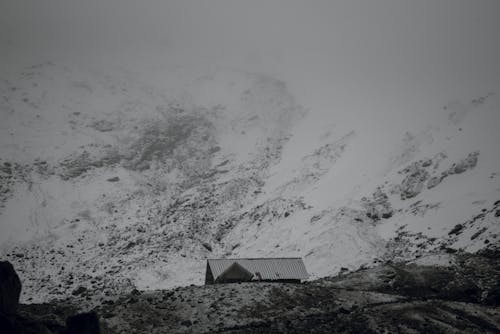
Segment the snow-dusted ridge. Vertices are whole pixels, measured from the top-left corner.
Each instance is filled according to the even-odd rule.
[[[353,115],[335,111],[334,100],[331,113],[308,110],[297,101],[284,82],[266,75],[224,70],[183,79],[181,92],[169,90],[168,85],[148,84],[122,72],[105,73],[48,62],[18,69],[3,70],[0,86],[0,202],[0,247],[2,256],[12,261],[24,280],[24,301],[38,301],[68,296],[80,286],[109,293],[139,289],[154,289],[202,283],[205,257],[302,256],[313,278],[336,274],[342,267],[353,269],[387,260],[412,259],[445,250],[473,251],[498,245],[500,205],[500,161],[497,145],[500,139],[497,128],[500,117],[500,97],[494,91],[449,102],[446,96],[431,115],[425,112],[420,122],[399,124],[404,128],[390,126],[387,118],[367,117],[366,110]]]

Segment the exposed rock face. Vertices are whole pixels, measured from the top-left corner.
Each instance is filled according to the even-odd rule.
[[[459,174],[464,172],[475,167],[477,164],[479,154],[479,150],[474,152],[470,153],[466,158],[453,165],[449,170],[449,174]]]
[[[475,167],[478,161],[479,151],[475,151],[468,154],[468,156],[461,160],[453,164],[447,169],[438,174],[435,173],[435,172],[443,158],[444,154],[438,154],[432,159],[426,159],[417,161],[411,164],[398,173],[405,175],[404,179],[399,187],[399,190],[402,201],[403,200],[415,197],[421,193],[424,188],[425,183],[428,190],[437,186],[447,177],[454,174],[460,174]]]
[[[373,194],[371,199],[364,197],[361,199],[363,207],[365,208],[367,217],[372,219],[375,221],[382,219],[386,219],[392,217],[394,211],[386,193],[379,187]]]
[[[456,174],[460,174],[468,170],[472,169],[476,166],[478,161],[479,151],[475,151],[470,153],[467,157],[454,164],[449,168],[441,173],[441,175],[437,176],[432,176],[427,183],[427,189],[431,189],[435,187],[439,184],[446,178],[451,175]]]
[[[7,315],[11,315],[16,313],[19,305],[19,299],[21,291],[21,282],[11,263],[7,261],[2,261],[0,264],[0,312]]]
[[[415,197],[422,191],[424,184],[428,179],[430,175],[423,166],[423,162],[417,161],[406,168],[402,171],[406,174],[406,176],[401,185],[401,199],[403,200]]]

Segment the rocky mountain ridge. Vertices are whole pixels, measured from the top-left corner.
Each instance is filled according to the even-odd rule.
[[[284,82],[266,75],[219,69],[201,77],[164,73],[175,80],[162,85],[145,83],[123,71],[106,73],[48,62],[21,68],[2,69],[0,113],[5,120],[0,127],[0,254],[14,264],[24,281],[23,302],[38,302],[81,295],[88,291],[102,291],[100,298],[138,290],[163,289],[201,283],[206,257],[303,256],[313,279],[334,275],[343,269],[354,270],[387,261],[420,258],[434,253],[494,249],[498,244],[499,228],[500,168],[496,146],[498,134],[494,125],[498,117],[500,102],[494,92],[473,99],[436,105],[436,114],[427,125],[405,123],[403,129],[388,128],[384,119],[368,121],[369,111],[353,115],[334,110],[330,113],[318,113],[300,105]]]

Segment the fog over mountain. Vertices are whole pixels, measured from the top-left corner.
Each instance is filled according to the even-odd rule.
[[[313,280],[398,261],[417,261],[418,265],[449,266],[451,254],[497,251],[500,240],[500,43],[500,4],[496,1],[441,0],[437,1],[302,1],[288,0],[226,1],[36,0],[16,1],[0,0],[0,256],[12,262],[23,280],[22,302],[33,303],[85,295],[89,304],[134,290],[166,289],[203,283],[206,257],[302,257]]]

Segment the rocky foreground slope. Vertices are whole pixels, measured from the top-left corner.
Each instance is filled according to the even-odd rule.
[[[472,254],[439,254],[440,266],[425,264],[426,258],[410,263],[386,263],[373,268],[360,270],[301,284],[267,283],[247,283],[184,287],[168,290],[142,292],[135,290],[126,295],[107,296],[103,302],[98,304],[88,301],[93,300],[98,291],[87,291],[68,300],[41,304],[21,305],[16,319],[18,326],[38,324],[43,330],[28,333],[68,333],[66,327],[75,321],[75,317],[64,320],[67,316],[78,311],[91,311],[99,314],[102,333],[500,333],[500,252],[496,250]],[[98,333],[97,328],[93,327],[92,313],[76,316],[76,324],[70,333]]]

